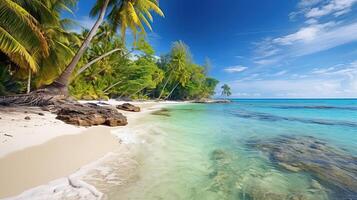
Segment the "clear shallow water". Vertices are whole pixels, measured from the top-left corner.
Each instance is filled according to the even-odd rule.
[[[175,106],[171,107],[166,111],[153,115],[146,119],[143,125],[147,127],[149,134],[139,136],[145,142],[139,145],[142,153],[136,157],[140,166],[137,180],[125,187],[119,187],[112,189],[109,193],[109,199],[137,199],[156,200],[195,199],[200,200],[219,199],[317,199],[340,199],[344,198],[357,199],[356,192],[357,156],[357,100],[236,100],[230,104],[219,104],[205,105],[195,104]],[[335,166],[340,167],[343,171],[335,170]],[[296,154],[298,158],[291,160]],[[323,166],[333,166],[331,169]],[[318,153],[314,154],[317,147]]]

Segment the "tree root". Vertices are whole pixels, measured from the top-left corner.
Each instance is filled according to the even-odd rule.
[[[63,92],[60,88],[56,88],[52,87],[53,88],[45,88],[36,90],[28,94],[24,94],[8,96],[0,96],[0,105],[7,106],[37,106],[41,107],[43,106],[52,105],[56,103],[56,101],[63,100],[67,99],[67,93],[63,93]]]
[[[109,106],[100,106],[96,104],[81,104],[75,101],[68,97],[66,88],[62,87],[52,87],[54,86],[36,90],[28,94],[0,97],[0,105],[7,106],[34,106],[41,107],[42,110],[48,111],[52,113],[57,115],[56,119],[63,121],[66,123],[79,126],[94,126],[98,125],[115,126],[123,126],[127,125],[127,119],[125,116],[118,112],[118,110],[113,107]]]

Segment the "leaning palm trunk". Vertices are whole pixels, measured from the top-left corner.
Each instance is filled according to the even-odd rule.
[[[171,77],[172,73],[173,72],[171,72],[163,87],[163,89],[162,89],[160,94],[157,100],[160,100],[167,85]]]
[[[130,97],[134,96],[135,95],[144,90],[147,86],[145,86],[141,88],[129,96]]]
[[[164,98],[166,99],[164,100],[167,100],[178,86],[179,85],[179,81],[170,92],[168,96]]]
[[[27,70],[29,71],[28,75],[27,90],[27,94],[30,93],[31,87],[31,79],[32,73],[31,69]]]
[[[80,59],[89,46],[91,41],[97,32],[99,27],[102,23],[104,20],[105,15],[109,0],[105,0],[105,1],[102,8],[98,18],[88,35],[74,57],[70,63],[62,73],[49,87],[61,88],[61,90],[59,90],[65,94],[63,95],[68,95],[68,88],[67,88],[70,82],[70,79],[73,72]]]
[[[0,97],[0,105],[25,105],[42,106],[50,104],[56,103],[56,101],[64,99],[68,97],[68,86],[70,82],[70,78],[76,66],[80,59],[83,55],[87,48],[88,48],[91,41],[95,35],[99,27],[104,20],[105,15],[108,4],[110,0],[105,0],[102,8],[98,18],[82,45],[79,49],[76,55],[75,55],[70,63],[58,78],[51,84],[40,89],[38,89],[28,94],[4,97]]]
[[[146,85],[135,92],[128,97],[131,97],[142,91],[149,86],[148,85],[147,83]],[[159,77],[158,76],[155,80],[154,78],[154,81],[157,81]]]
[[[110,89],[114,87],[124,81],[121,80],[111,85],[104,90],[103,93],[105,93],[110,90]]]
[[[118,98],[119,99],[120,99],[126,94],[129,89],[128,87]]]
[[[87,69],[95,63],[104,58],[120,50],[122,50],[122,48],[117,48],[115,49],[114,49],[94,59],[80,68],[76,74],[76,76],[77,76]]]

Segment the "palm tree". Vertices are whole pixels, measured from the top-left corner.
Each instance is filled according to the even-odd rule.
[[[222,91],[221,95],[226,97],[226,98],[230,96],[232,93],[231,92],[231,88],[226,84],[225,84],[221,87]]]
[[[144,22],[149,29],[151,29],[150,23],[147,18],[152,22],[152,17],[149,11],[154,11],[163,17],[163,13],[158,6],[158,2],[155,0],[97,0],[96,3],[91,12],[92,16],[98,16],[97,20],[91,29],[88,35],[85,39],[83,43],[69,64],[59,77],[47,88],[50,89],[55,89],[54,91],[66,96],[68,95],[68,86],[70,82],[71,75],[72,75],[75,68],[80,59],[90,44],[91,41],[96,34],[106,15],[107,9],[109,9],[109,13],[108,16],[109,22],[115,31],[120,26],[122,39],[125,40],[125,33],[128,27],[133,33],[135,37],[138,33],[138,29],[140,29],[140,33],[145,34],[145,29],[142,23]]]
[[[50,56],[50,48],[48,42],[49,38],[46,37],[46,32],[43,28],[52,23],[58,28],[59,26],[55,23],[59,18],[61,9],[70,10],[66,7],[77,0],[0,0],[0,51],[7,55],[13,63],[17,64],[20,68],[29,69],[33,72],[37,72],[39,64],[38,59]],[[98,29],[106,17],[107,10],[109,10],[108,21],[115,31],[119,26],[124,40],[127,27],[130,28],[135,36],[139,33],[144,36],[145,32],[144,24],[151,30],[149,21],[152,21],[151,10],[163,16],[156,0],[97,0],[91,14],[98,17],[96,22],[80,46],[77,52],[59,76],[51,84],[28,95],[15,96],[0,99],[2,103],[8,103],[35,104],[39,105],[46,102],[50,99],[67,97],[70,79],[77,64],[90,44]],[[65,48],[68,45],[60,45]],[[46,62],[41,62],[41,64],[46,64]]]
[[[68,20],[60,20],[60,13],[64,10],[70,10],[71,6],[75,5],[76,0],[5,0],[0,2],[0,51],[6,54],[9,59],[19,67],[16,73],[23,77],[28,77],[27,88],[27,92],[30,93],[31,79],[33,73],[40,72],[43,74],[43,69],[53,69],[49,71],[57,71],[60,61],[63,62],[67,56],[74,55],[68,47],[68,38],[73,36],[65,31],[62,26],[65,21],[68,22]]]
[[[7,55],[8,58],[14,63],[21,68],[26,70],[30,70],[34,72],[38,70],[37,56],[41,55],[44,56],[48,56],[49,47],[47,41],[43,32],[41,31],[40,24],[37,19],[33,16],[24,8],[20,5],[14,1],[10,0],[0,0],[0,51]]]
[[[168,68],[167,71],[169,73],[165,83],[158,98],[160,100],[162,96],[168,83],[170,82],[175,84],[174,86],[166,97],[165,99],[167,99],[173,92],[178,86],[180,84],[184,86],[190,78],[190,74],[188,69],[190,64],[192,63],[192,57],[188,47],[185,43],[181,41],[178,41],[173,43],[170,55],[169,63],[167,65]]]

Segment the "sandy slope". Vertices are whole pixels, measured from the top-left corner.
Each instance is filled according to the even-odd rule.
[[[169,104],[176,104],[176,102],[159,102],[136,102],[132,103],[141,107],[143,112],[137,113],[122,112],[128,117],[129,125],[125,127],[110,128],[106,127],[81,128],[66,124],[60,121],[55,119],[55,115],[48,112],[44,112],[37,108],[1,108],[0,111],[0,180],[0,198],[12,196],[27,190],[28,191],[9,199],[100,199],[102,194],[92,186],[86,183],[81,180],[82,175],[88,171],[94,163],[99,163],[98,159],[103,159],[112,152],[116,151],[116,154],[128,154],[128,149],[125,145],[128,136],[137,125],[140,125],[140,118],[151,112],[159,109]],[[123,131],[122,138],[114,137],[111,133],[113,131],[117,133]],[[105,101],[113,106],[124,102],[112,101]],[[130,156],[125,160],[126,156],[118,156],[124,158],[123,163],[130,163]],[[25,119],[28,115],[31,119],[29,120]]]

